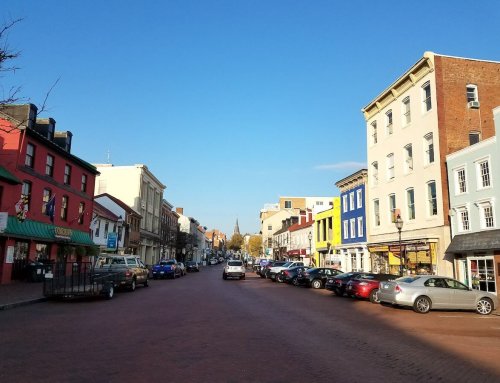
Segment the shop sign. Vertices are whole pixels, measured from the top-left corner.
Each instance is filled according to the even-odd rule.
[[[394,245],[396,246],[390,246],[389,249],[390,252],[399,254],[400,253],[400,249],[404,252],[405,250],[409,250],[408,249],[405,245],[401,245],[401,247],[398,245]]]
[[[368,246],[368,251],[371,252],[385,252],[389,251],[388,248],[388,246]]]
[[[423,251],[428,251],[430,248],[429,244],[421,244],[417,245],[406,245],[406,250],[409,251],[416,251],[414,252]]]
[[[7,226],[8,218],[8,213],[6,212],[0,212],[0,233],[3,233],[5,230]]]
[[[72,230],[67,228],[61,227],[57,227],[57,225],[54,229],[55,237],[61,239],[67,239],[67,240],[71,239],[72,234]]]

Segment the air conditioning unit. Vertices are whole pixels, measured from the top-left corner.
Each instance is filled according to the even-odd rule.
[[[480,102],[478,101],[469,101],[468,104],[468,108],[477,109],[480,107]]]

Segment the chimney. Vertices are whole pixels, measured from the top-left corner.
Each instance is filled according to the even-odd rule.
[[[179,215],[183,215],[183,208],[181,207],[177,207],[176,209],[176,213],[181,214]]]
[[[37,113],[38,112],[37,107],[33,104],[25,104],[21,105],[0,105],[0,111],[18,121],[19,122],[15,124],[19,130],[23,130],[27,128],[33,128],[35,124]]]
[[[53,118],[39,119],[37,117],[36,121],[36,125],[34,126],[34,130],[49,140],[52,141],[54,140],[54,134],[56,122]]]
[[[302,210],[300,212],[300,225],[305,224],[307,222],[306,217],[306,211]]]
[[[70,131],[64,131],[60,132],[55,132],[54,135],[54,143],[56,144],[69,153],[71,152],[71,148],[72,134]]]
[[[308,212],[308,222],[312,222],[313,220],[312,216],[312,212],[310,209]]]

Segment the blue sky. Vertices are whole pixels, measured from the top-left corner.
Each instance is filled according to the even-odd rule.
[[[51,0],[35,1],[16,0],[1,5],[0,21],[24,18],[8,35],[9,46],[22,52],[15,64],[21,69],[1,77],[1,92],[14,84],[22,86],[22,95],[39,105],[49,88],[60,78],[48,101],[49,110],[43,117],[52,116],[57,122],[56,129],[74,132],[72,153],[94,164],[109,161],[116,165],[145,164],[167,187],[163,197],[208,228],[218,228],[231,235],[237,217],[242,233],[259,231],[259,210],[266,203],[278,202],[279,196],[338,196],[335,182],[364,166],[366,161],[365,124],[360,110],[422,56],[426,50],[448,55],[499,61],[500,2],[492,0],[478,2],[422,0],[418,2],[386,1],[205,0],[149,1],[110,0],[64,1]]]

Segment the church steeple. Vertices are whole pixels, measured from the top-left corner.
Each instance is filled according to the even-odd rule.
[[[237,218],[236,223],[234,229],[233,235],[234,234],[240,234],[239,226],[238,224],[238,220]]]

